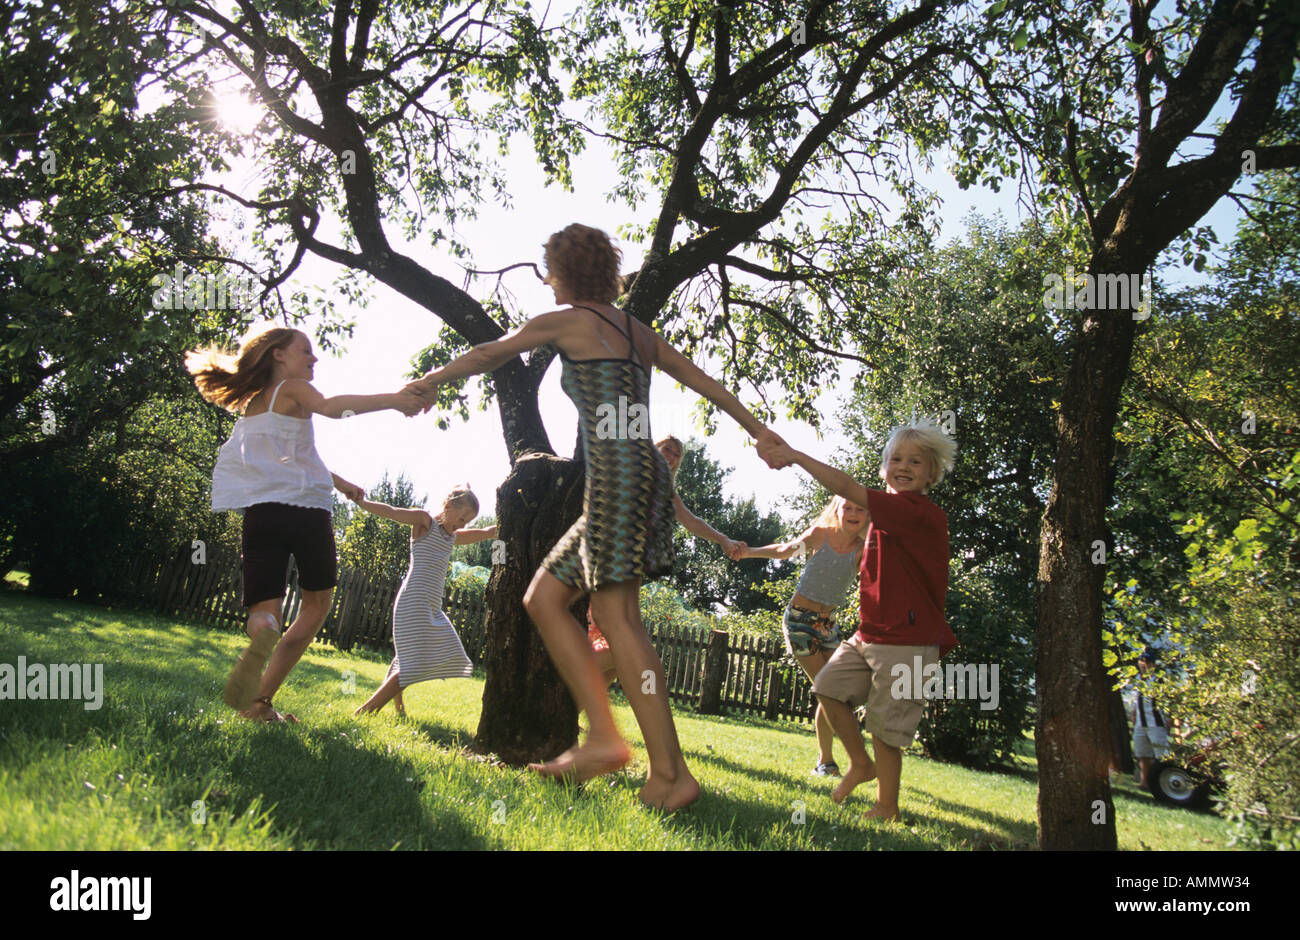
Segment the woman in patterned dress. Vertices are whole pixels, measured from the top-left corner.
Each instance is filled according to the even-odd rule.
[[[562,386],[578,408],[586,472],[584,513],[544,559],[523,600],[557,669],[591,728],[584,743],[533,769],[544,775],[580,781],[620,769],[630,758],[630,750],[616,728],[594,652],[569,609],[580,594],[589,593],[594,616],[608,640],[619,675],[639,678],[624,689],[645,740],[650,769],[638,798],[663,810],[683,807],[699,796],[699,788],[684,761],[671,713],[663,667],[640,619],[639,590],[642,581],[671,573],[674,514],[671,470],[649,434],[649,368],[655,365],[729,414],[759,443],[780,441],[730,393],[649,328],[608,303],[620,295],[619,253],[604,232],[575,224],[551,236],[545,247],[546,279],[562,309],[542,314],[497,341],[482,344],[406,388],[428,398],[438,384],[494,370],[519,355],[544,344],[558,349],[563,361]]]

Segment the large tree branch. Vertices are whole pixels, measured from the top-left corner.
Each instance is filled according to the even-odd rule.
[[[331,29],[331,38],[328,59],[328,68],[333,81],[346,83],[349,71],[349,64],[347,54],[347,28],[350,17],[352,4],[351,0],[334,0],[334,8]]]
[[[734,0],[718,0],[714,7],[715,22],[714,27],[714,75],[713,79],[715,87],[725,87],[729,84],[731,76],[731,41],[729,16],[734,10]]]
[[[671,33],[666,23],[663,28],[661,34],[662,45],[665,57],[671,67],[689,114],[695,114],[700,110],[701,104],[698,91],[685,64],[694,46],[695,36],[699,21],[699,15],[696,11],[691,17],[682,53],[679,57],[673,48]]]
[[[1259,19],[1259,12],[1255,0],[1216,0],[1199,35],[1182,68],[1169,86],[1157,121],[1146,140],[1137,150],[1135,168],[1145,163],[1159,168],[1166,165],[1185,138],[1204,122],[1235,72],[1242,53],[1253,35]]]
[[[1149,139],[1153,112],[1151,100],[1151,81],[1153,70],[1150,63],[1154,63],[1157,52],[1156,47],[1151,45],[1151,37],[1149,27],[1149,17],[1155,6],[1155,0],[1149,4],[1130,2],[1130,18],[1133,40],[1141,49],[1133,53],[1136,71],[1135,88],[1139,114],[1136,151],[1140,154],[1144,152]]]
[[[358,73],[364,65],[369,49],[369,38],[370,30],[380,5],[379,0],[360,0],[358,11],[351,56],[349,64],[351,73]]]

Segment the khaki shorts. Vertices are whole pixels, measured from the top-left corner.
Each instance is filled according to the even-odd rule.
[[[910,697],[923,683],[919,676],[913,684],[911,673],[915,670],[915,657],[921,657],[923,668],[939,661],[939,646],[907,646],[865,643],[856,635],[841,644],[816,677],[812,689],[815,694],[846,703],[855,708],[865,703],[867,707],[866,729],[890,746],[902,748],[912,743],[924,712],[924,699]],[[894,667],[900,664],[907,666],[902,682]],[[891,692],[896,685],[908,696],[895,698]]]

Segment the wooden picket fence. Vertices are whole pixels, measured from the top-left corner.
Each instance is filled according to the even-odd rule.
[[[704,714],[743,713],[761,716],[770,720],[785,719],[810,723],[816,709],[810,682],[800,668],[783,659],[785,649],[783,644],[768,637],[734,636],[725,631],[669,625],[651,625],[647,631],[663,663],[671,700],[695,704]]]
[[[670,624],[649,626],[649,637],[662,659],[671,700],[694,705],[704,714],[746,713],[774,720],[811,721],[815,708],[807,676],[783,657],[784,645],[771,639]],[[238,558],[220,549],[200,553],[185,546],[170,556],[141,556],[126,562],[114,596],[166,615],[183,618],[209,626],[240,630],[246,614],[241,604],[241,574]],[[316,639],[344,650],[359,646],[391,653],[391,612],[401,580],[382,582],[348,566],[341,566],[331,608]],[[482,664],[486,645],[485,605],[479,593],[452,589],[443,604],[472,662]],[[289,561],[289,588],[282,612],[282,624],[291,622],[302,602],[293,560]]]

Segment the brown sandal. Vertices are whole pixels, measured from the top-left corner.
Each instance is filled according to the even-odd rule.
[[[300,723],[296,716],[290,713],[280,713],[274,709],[272,699],[268,697],[259,697],[254,700],[255,705],[257,703],[265,704],[270,712],[271,715],[261,720],[271,723],[280,723],[285,722],[296,723]]]

